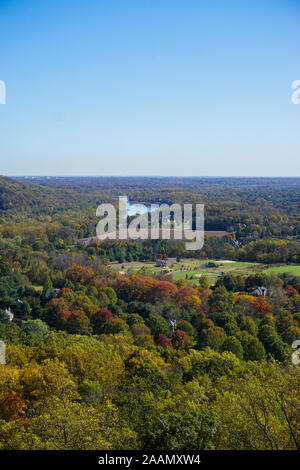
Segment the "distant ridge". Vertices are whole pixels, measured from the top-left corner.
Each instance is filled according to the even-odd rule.
[[[38,184],[27,184],[5,176],[0,176],[0,209],[1,213],[19,212],[33,213],[38,212],[45,212],[49,213],[49,210],[68,205],[67,201],[69,201],[70,195],[67,199],[67,192],[62,190],[58,191],[53,188],[44,187]]]

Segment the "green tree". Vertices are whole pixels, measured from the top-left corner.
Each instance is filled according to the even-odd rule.
[[[156,339],[159,334],[163,334],[167,336],[169,335],[169,329],[168,325],[166,321],[162,316],[154,314],[150,314],[148,318],[146,320],[146,324],[150,329],[152,334]]]
[[[235,354],[239,359],[243,359],[243,348],[240,341],[235,337],[233,336],[228,336],[224,341],[222,345],[222,352],[227,351],[229,351]]]
[[[264,347],[261,343],[258,338],[251,335],[245,331],[242,331],[238,336],[238,338],[242,345],[244,353],[244,359],[247,361],[260,361],[266,358],[266,353]]]

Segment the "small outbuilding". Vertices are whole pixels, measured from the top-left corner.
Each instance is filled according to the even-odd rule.
[[[258,287],[251,292],[251,295],[256,296],[264,296],[264,298],[267,292],[267,288],[263,287],[265,286],[262,286]]]

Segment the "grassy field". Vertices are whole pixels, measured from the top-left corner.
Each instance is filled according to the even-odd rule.
[[[199,279],[203,274],[207,275],[211,284],[214,284],[219,277],[224,273],[230,273],[245,276],[259,272],[263,272],[267,274],[273,273],[278,274],[286,272],[295,274],[300,276],[300,265],[288,265],[268,267],[264,264],[226,260],[217,260],[182,259],[179,263],[174,259],[168,259],[167,264],[168,272],[172,275],[175,280],[180,279],[185,279],[197,285]],[[123,263],[122,268],[119,263],[111,266],[124,274],[137,273],[150,275],[164,271],[163,268],[156,267],[155,263],[144,262],[134,262],[130,263]],[[213,263],[217,266],[208,266],[208,263]]]
[[[281,266],[274,266],[264,270],[263,272],[266,274],[272,274],[270,273],[279,274],[286,273],[293,274],[300,277],[300,265],[285,265]]]
[[[174,270],[173,275],[173,279],[187,279],[194,283],[198,284],[198,280],[201,275],[207,275],[211,283],[214,284],[218,278],[223,273],[232,273],[242,275],[247,275],[255,273],[261,271],[262,268],[260,264],[256,263],[241,262],[224,260],[222,261],[215,261],[213,260],[202,262],[204,264],[200,264],[198,259],[197,262],[198,267],[194,266],[192,269],[188,269],[189,266],[185,266],[184,268],[179,271]],[[210,262],[214,262],[217,266],[215,267],[210,267],[206,264]]]
[[[221,274],[229,272],[242,275],[248,275],[262,270],[264,266],[257,263],[240,262],[236,261],[222,260],[217,261],[213,260],[183,259],[177,263],[175,259],[169,259],[167,262],[167,268],[175,280],[180,279],[187,279],[191,282],[197,284],[199,278],[202,275],[206,274],[213,285]],[[124,263],[122,269],[120,265],[115,265],[114,268],[119,270],[124,274],[129,274],[133,272],[143,274],[154,274],[163,271],[163,268],[156,267],[154,263]],[[210,262],[215,264],[217,266],[206,266]]]

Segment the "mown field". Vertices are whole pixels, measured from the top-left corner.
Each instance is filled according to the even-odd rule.
[[[187,263],[188,264],[183,263],[183,267],[178,270],[174,269],[173,276],[174,279],[187,279],[194,283],[198,283],[199,278],[203,275],[207,275],[211,283],[214,284],[219,277],[224,273],[232,273],[246,276],[262,270],[262,265],[257,263],[243,262],[224,260],[206,260],[199,263],[199,260],[194,260],[193,264]],[[209,266],[211,262],[216,266]]]
[[[203,275],[207,275],[211,284],[214,284],[219,277],[224,273],[230,273],[245,276],[259,272],[263,272],[267,274],[276,273],[274,274],[288,273],[292,273],[300,276],[300,265],[286,265],[269,267],[261,263],[244,262],[229,260],[210,260],[188,259],[183,259],[178,262],[174,259],[168,259],[166,268],[157,267],[155,263],[149,263],[137,262],[112,265],[113,269],[117,269],[123,274],[137,273],[150,275],[164,271],[172,274],[174,280],[182,279],[186,279],[197,285],[199,278]],[[212,262],[215,266],[210,265]]]
[[[125,263],[121,265],[112,265],[113,269],[117,269],[124,274],[136,273],[149,275],[164,271],[170,273],[175,280],[180,279],[186,279],[197,285],[199,278],[203,275],[207,275],[211,283],[214,284],[218,278],[224,273],[231,272],[245,276],[263,270],[264,266],[260,264],[256,263],[243,262],[224,260],[217,260],[182,259],[178,262],[174,259],[168,259],[166,268],[157,267],[155,263]],[[215,266],[209,266],[210,263],[214,263]]]
[[[269,274],[273,273],[278,274],[286,273],[293,274],[300,277],[300,265],[285,265],[281,266],[276,266],[270,267],[264,270],[264,273]]]

